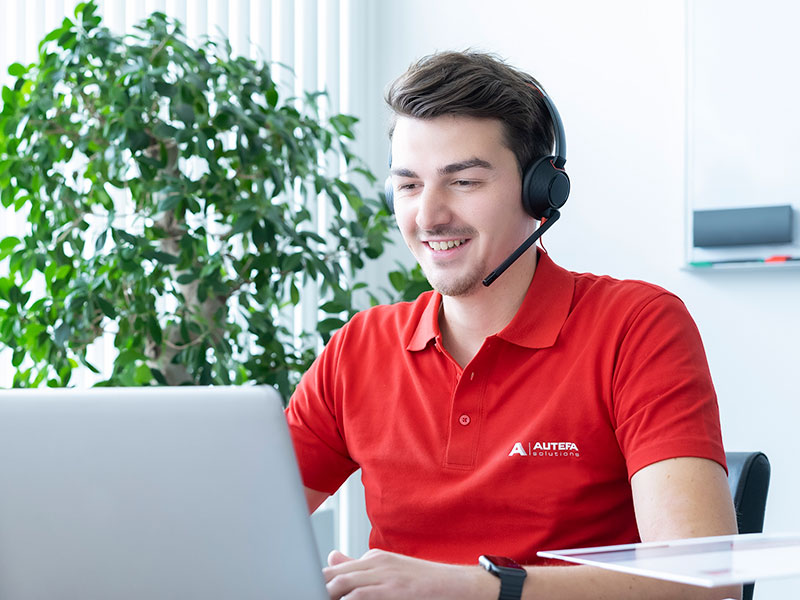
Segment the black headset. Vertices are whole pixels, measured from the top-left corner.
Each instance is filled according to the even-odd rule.
[[[538,220],[551,218],[567,201],[570,190],[570,180],[564,168],[566,160],[566,138],[562,121],[554,104],[541,87],[535,81],[528,81],[529,85],[540,93],[551,119],[554,128],[555,142],[554,155],[539,158],[525,168],[522,179],[522,201],[525,211],[532,217]],[[385,182],[385,192],[386,202],[390,212],[394,213],[393,188],[390,175]],[[391,168],[391,153],[389,164]]]

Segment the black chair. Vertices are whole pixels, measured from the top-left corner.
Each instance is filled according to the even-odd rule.
[[[759,533],[763,531],[763,527],[770,476],[770,464],[766,455],[761,452],[727,452],[726,457],[728,468],[728,481],[736,512],[739,533]],[[754,583],[744,585],[743,600],[752,600],[753,595]]]

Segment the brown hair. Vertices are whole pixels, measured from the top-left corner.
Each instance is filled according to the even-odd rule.
[[[514,153],[521,172],[535,160],[551,154],[554,141],[553,125],[541,95],[530,83],[539,84],[532,77],[508,65],[494,55],[472,51],[436,53],[422,58],[391,84],[385,95],[385,100],[394,113],[389,133],[391,140],[397,116],[427,119],[448,115],[495,119],[499,120],[503,126],[506,144]]]

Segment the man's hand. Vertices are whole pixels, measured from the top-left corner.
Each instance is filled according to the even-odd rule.
[[[631,480],[637,522],[642,540],[649,541],[736,533],[736,520],[725,473],[721,466],[707,459],[683,457],[654,463],[638,471]],[[450,565],[431,562],[378,550],[371,550],[359,559],[352,559],[334,550],[329,557],[329,567],[323,570],[330,597],[335,600],[345,597],[349,600],[428,598],[464,600],[490,600],[499,596],[499,580],[480,567]],[[562,600],[610,599],[640,600],[644,598],[652,600],[715,600],[721,598],[741,598],[741,586],[708,589],[613,572],[585,566],[529,567],[523,598],[558,598]]]
[[[441,564],[379,550],[370,550],[361,559],[353,559],[335,550],[328,557],[329,566],[323,572],[331,600],[400,600],[433,598],[437,600],[492,600],[499,596],[500,584],[498,579],[480,567]],[[656,600],[712,600],[741,598],[741,586],[709,589],[620,573],[588,566],[577,565],[531,567],[522,598],[558,598],[562,600],[640,600],[644,598]],[[535,585],[528,585],[534,579]]]
[[[449,565],[427,561],[374,549],[369,551],[359,559],[353,559],[337,551],[332,551],[328,558],[329,566],[323,570],[328,592],[332,600],[338,600],[344,597],[348,600],[383,599],[433,598],[466,600],[470,598],[496,598],[499,593],[499,580],[479,567]]]

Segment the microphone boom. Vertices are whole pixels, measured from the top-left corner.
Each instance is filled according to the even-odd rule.
[[[550,217],[509,256],[506,260],[486,277],[482,282],[484,286],[488,287],[492,283],[507,269],[538,239],[559,219],[560,215],[559,210],[552,209]]]

